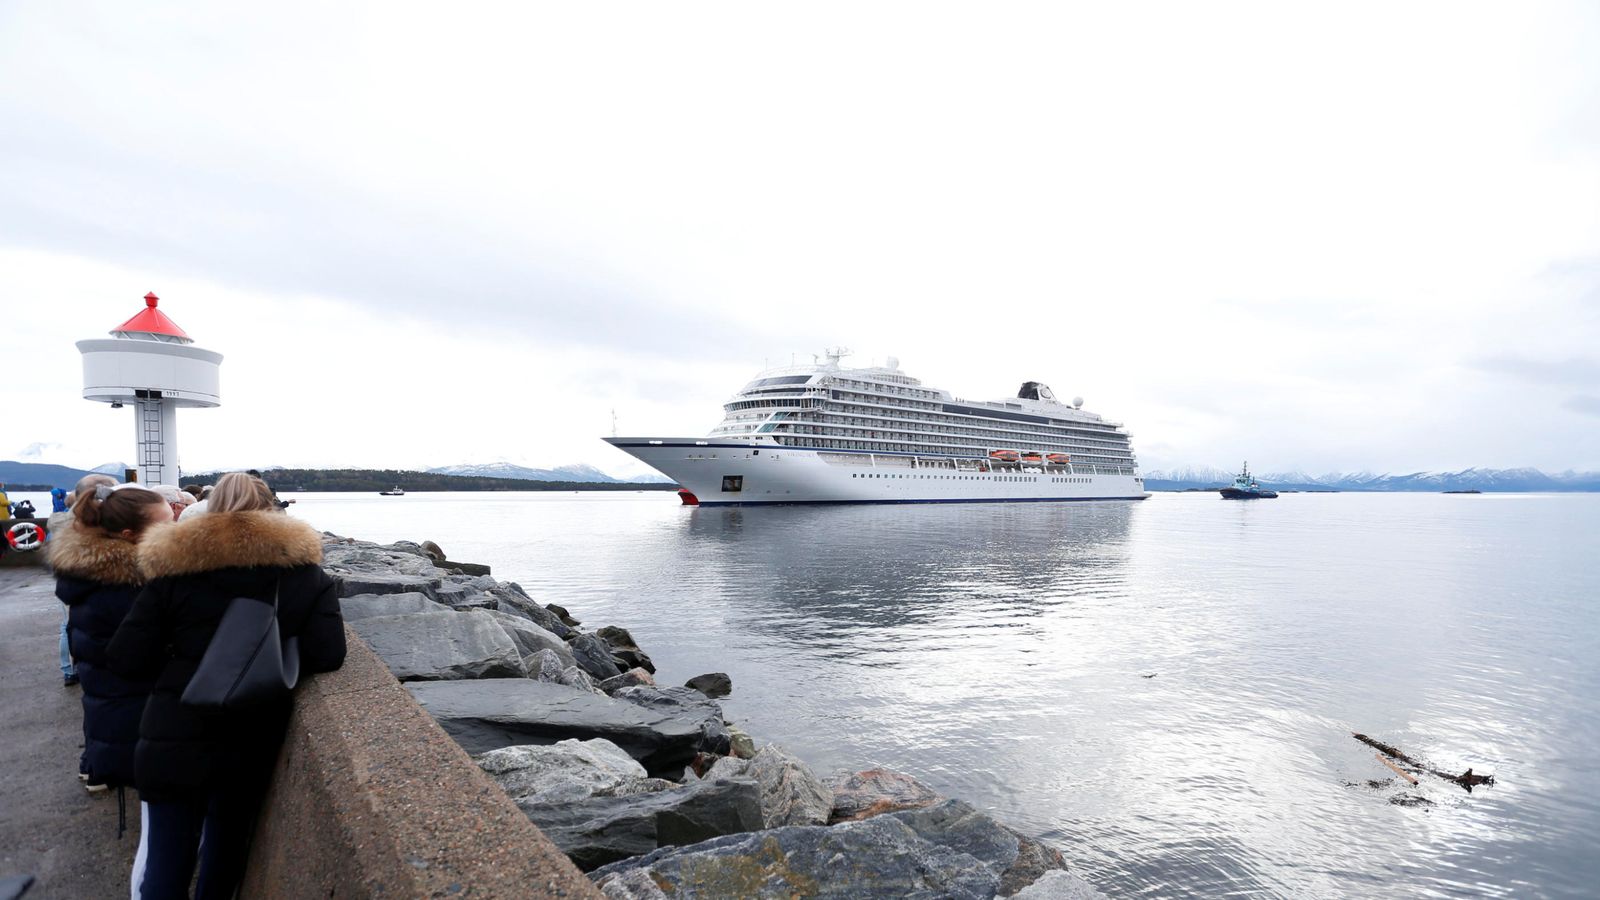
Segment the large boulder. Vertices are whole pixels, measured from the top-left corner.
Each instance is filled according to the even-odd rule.
[[[828,783],[834,792],[833,807],[829,820],[834,823],[860,820],[886,813],[929,806],[941,801],[942,797],[910,776],[888,770],[874,769],[848,775]]]
[[[718,698],[728,696],[732,691],[732,685],[731,678],[725,673],[718,672],[699,675],[688,680],[684,685],[700,692],[711,698]]]
[[[716,838],[691,846],[663,849],[607,865],[590,874],[603,893],[614,900],[696,897],[778,898],[800,897],[848,900],[864,897],[913,898],[917,900],[940,898],[993,898],[1001,880],[991,869],[972,856],[926,840],[902,822],[887,816],[838,826],[796,826]]]
[[[436,602],[427,595],[419,592],[392,594],[364,594],[340,598],[341,613],[345,621],[381,616],[415,614],[431,612],[450,612],[449,608]]]
[[[569,738],[550,745],[522,745],[499,748],[474,756],[475,761],[512,799],[540,803],[566,803],[597,797],[614,797],[663,789],[673,783],[649,778],[644,767],[612,742],[602,739],[578,740]]]
[[[324,541],[322,568],[332,574],[344,575],[357,573],[374,574],[394,574],[423,577],[438,577],[436,569],[416,545],[385,547],[364,542],[341,543]],[[414,547],[420,552],[410,552]]]
[[[491,578],[484,578],[492,585],[478,588],[491,594],[498,599],[501,610],[527,619],[565,640],[578,633],[567,625],[554,613],[535,602],[514,582],[496,582]],[[475,586],[481,583],[474,582]]]
[[[610,647],[600,638],[592,634],[580,634],[571,641],[570,648],[579,666],[600,682],[620,675],[622,671],[613,660]]]
[[[803,763],[775,746],[769,745],[760,750],[747,764],[745,773],[757,780],[761,790],[761,805],[764,827],[771,828],[794,825],[824,825],[828,822],[833,803],[833,792]]]
[[[605,680],[599,683],[600,689],[609,694],[626,687],[643,686],[655,686],[656,684],[651,674],[640,668],[632,668],[617,676]]]
[[[594,678],[576,665],[565,667],[556,679],[558,683],[594,694],[607,695],[606,691],[600,688]]]
[[[702,709],[650,708],[573,688],[526,679],[487,679],[474,681],[446,681],[415,683],[406,685],[419,702],[468,753],[478,754],[501,747],[525,744],[550,744],[569,738],[606,738],[619,746],[654,775],[679,772],[703,747],[707,713]]]
[[[1000,877],[1000,895],[1008,896],[1033,883],[1047,872],[1066,869],[1066,863],[1059,851],[1011,829],[960,800],[948,800],[929,807],[886,814],[904,823],[924,839],[963,852],[980,860]]]
[[[421,593],[431,598],[435,596],[442,582],[438,576],[412,575],[396,572],[359,572],[353,571],[342,573],[330,570],[330,574],[337,575],[339,597],[346,597],[363,594],[380,594]]]
[[[583,871],[665,847],[692,844],[720,836],[759,830],[762,821],[757,785],[748,779],[705,781],[658,792],[594,798],[575,802],[518,800],[518,807]]]
[[[554,683],[564,683],[562,677],[565,667],[561,659],[553,650],[543,649],[524,657],[523,662],[527,670],[527,677],[543,682]],[[569,667],[576,670],[575,666]]]
[[[499,610],[499,600],[491,594],[474,590],[470,587],[446,581],[442,583],[436,591],[436,598],[442,603],[456,610],[474,609]]]
[[[499,625],[486,614],[479,612],[429,612],[416,614],[377,616],[355,620],[350,624],[401,681],[520,677],[527,673],[516,646]]]
[[[576,662],[568,645],[556,635],[527,619],[497,609],[485,611],[505,629],[508,635],[517,646],[520,653],[526,658],[542,650],[551,650],[562,662],[562,668],[572,665]]]
[[[725,755],[731,751],[731,740],[723,719],[723,712],[720,704],[689,688],[637,686],[617,689],[613,697],[657,711],[679,713],[696,717],[703,723],[702,750],[710,754]]]
[[[640,668],[652,674],[657,670],[652,660],[638,645],[628,630],[617,626],[605,626],[594,633],[610,648],[613,660],[618,667],[624,671],[634,668]]]

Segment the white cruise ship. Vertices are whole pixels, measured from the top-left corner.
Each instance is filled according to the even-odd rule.
[[[968,403],[905,374],[893,358],[883,367],[851,368],[839,364],[848,351],[834,350],[815,365],[786,367],[762,372],[724,405],[725,419],[705,437],[613,437],[606,440],[680,484],[684,503],[712,506],[802,503],[1021,502],[1147,498],[1127,433],[1117,424],[1081,409],[1082,399],[1064,405],[1043,383],[1026,382],[1015,399]]]

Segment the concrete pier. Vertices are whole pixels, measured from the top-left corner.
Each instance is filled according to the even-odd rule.
[[[54,595],[54,580],[43,567],[0,568],[0,762],[0,878],[30,874],[38,880],[26,898],[127,897],[133,857],[139,840],[139,812],[135,793],[128,792],[128,831],[117,838],[117,802],[114,790],[89,795],[76,776],[83,743],[81,695],[78,688],[64,688],[58,666],[58,637],[63,607]]]

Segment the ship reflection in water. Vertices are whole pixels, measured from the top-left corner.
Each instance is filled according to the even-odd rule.
[[[1600,572],[1580,538],[1600,531],[1600,496],[1489,496],[1469,506],[1439,495],[1295,495],[1272,504],[1218,503],[1214,494],[1161,495],[1144,502],[686,509],[671,495],[410,495],[417,522],[400,523],[383,497],[301,495],[294,512],[332,530],[380,540],[434,538],[454,557],[493,563],[496,574],[570,608],[589,626],[626,625],[674,684],[705,671],[729,671],[736,687],[725,708],[755,736],[787,746],[818,769],[894,767],[1057,843],[1085,875],[1115,895],[1582,895],[1600,881],[1600,860],[1589,845],[1600,824],[1591,748],[1600,745]],[[1369,733],[1448,770],[1495,772],[1498,784],[1468,793],[1444,782],[1397,783],[1350,732]]]

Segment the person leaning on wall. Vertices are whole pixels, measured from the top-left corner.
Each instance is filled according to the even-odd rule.
[[[134,898],[185,898],[198,859],[197,899],[231,897],[242,877],[255,817],[266,790],[292,707],[292,695],[247,709],[204,710],[184,705],[180,700],[231,601],[241,597],[276,605],[282,638],[298,637],[301,676],[339,668],[346,652],[336,582],[321,570],[321,536],[314,528],[277,510],[264,483],[240,472],[223,476],[210,496],[208,511],[153,534],[139,547],[140,570],[149,580],[110,645],[114,670],[129,677],[153,677],[156,682],[141,725],[135,778],[141,797],[142,833],[133,876]]]

